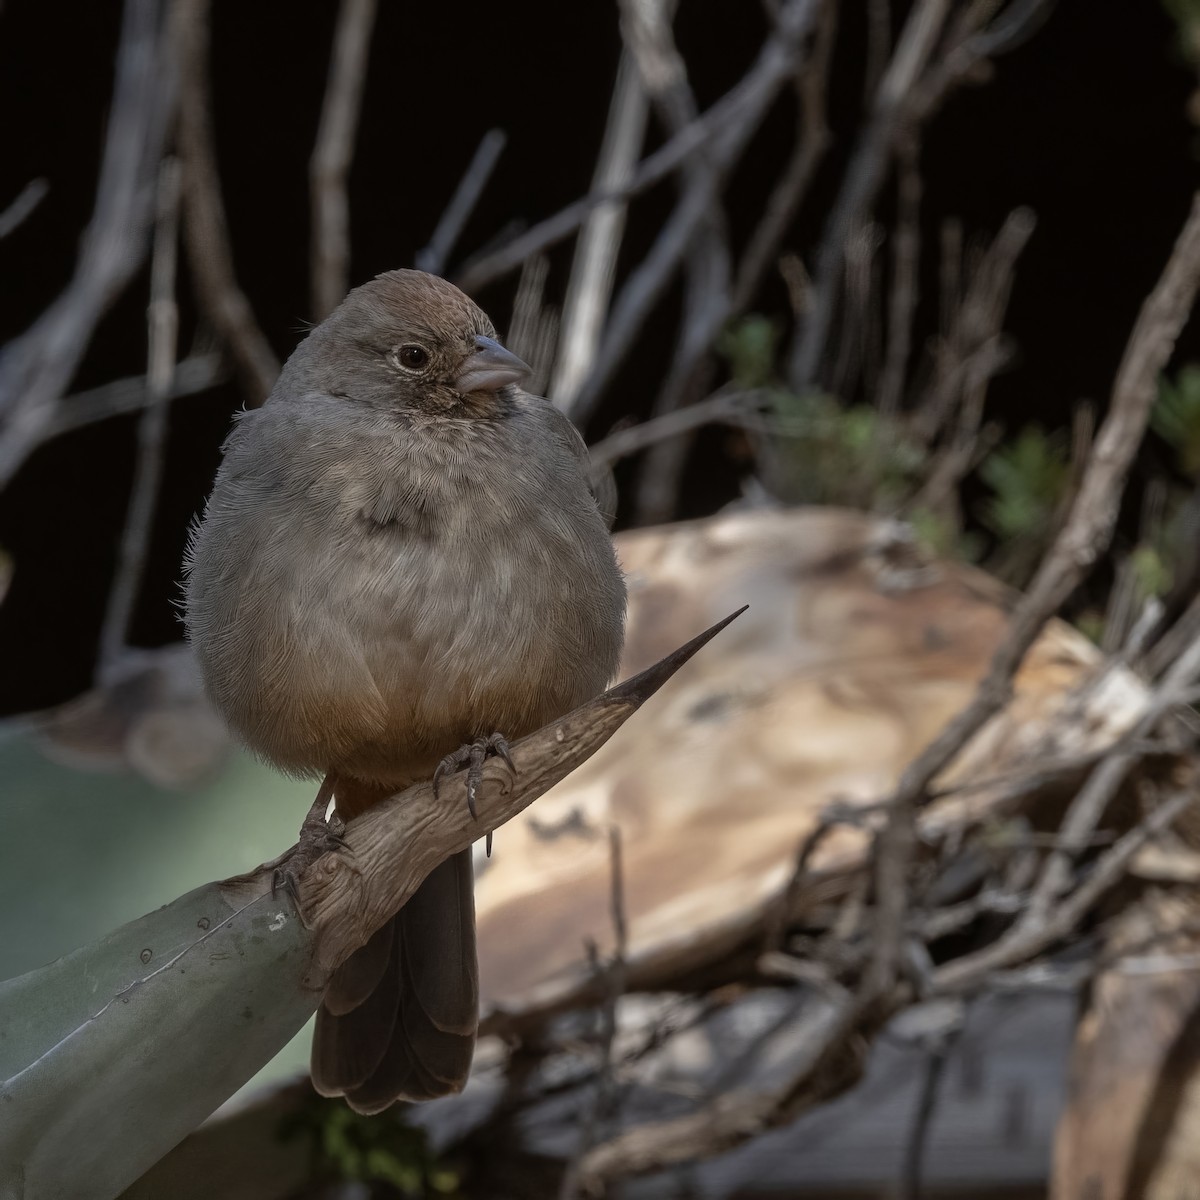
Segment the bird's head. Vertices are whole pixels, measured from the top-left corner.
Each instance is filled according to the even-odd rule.
[[[414,270],[395,270],[383,274],[350,292],[336,310],[312,332],[293,357],[300,360],[307,386],[382,408],[425,412],[434,415],[486,415],[497,411],[504,393],[530,376],[529,366],[499,343],[492,322],[470,298],[444,279]],[[297,380],[286,385],[294,394]]]

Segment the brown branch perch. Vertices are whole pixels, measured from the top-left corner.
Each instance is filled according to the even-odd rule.
[[[437,797],[430,782],[419,783],[364,814],[346,827],[346,849],[318,859],[300,880],[298,908],[314,937],[314,956],[307,983],[319,989],[332,971],[400,909],[434,867],[510,820],[589,757],[694,654],[743,611],[743,607],[651,667],[522,740],[511,748],[518,773],[511,778],[506,767],[490,760],[485,766],[483,786],[477,798],[478,820],[468,814],[465,779],[459,775],[443,783]],[[261,892],[271,886],[273,864],[230,884],[237,891]]]

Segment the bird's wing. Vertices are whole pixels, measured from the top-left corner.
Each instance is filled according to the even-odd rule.
[[[577,460],[600,512],[610,531],[616,518],[618,497],[615,479],[609,466],[592,463],[585,441],[571,419],[548,400],[543,400],[552,430],[558,434]]]

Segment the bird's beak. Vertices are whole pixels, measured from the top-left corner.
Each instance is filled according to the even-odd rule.
[[[476,351],[462,363],[454,384],[455,390],[464,394],[474,392],[495,392],[507,385],[520,382],[531,374],[531,368],[520,358],[503,347],[494,339],[478,335],[475,339]]]

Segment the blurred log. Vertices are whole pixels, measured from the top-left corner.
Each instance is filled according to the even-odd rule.
[[[989,576],[962,564],[928,562],[901,525],[847,510],[752,511],[622,535],[617,541],[630,586],[629,630],[622,673],[636,671],[670,645],[680,629],[696,627],[743,602],[751,608],[704,657],[682,670],[674,686],[616,746],[607,748],[506,829],[477,885],[483,994],[493,1028],[520,1026],[598,994],[585,943],[610,953],[608,826],[616,824],[623,834],[630,988],[664,988],[762,934],[792,877],[797,849],[832,804],[862,809],[890,793],[905,766],[969,700],[1006,628],[1009,594]],[[1054,760],[1104,749],[1135,722],[1144,704],[1144,688],[1126,671],[1102,673],[1103,657],[1082,635],[1059,621],[1049,625],[1019,674],[1013,703],[973,739],[939,784],[1001,776],[1036,759]],[[841,896],[863,861],[868,832],[845,825],[829,832],[808,863],[818,882],[791,899],[799,910]],[[996,785],[937,803],[923,816],[926,829],[1003,802],[1004,789]]]
[[[1057,1131],[1051,1200],[1184,1200],[1197,1194],[1200,1169],[1200,916],[1193,898],[1156,889],[1119,917],[1104,950],[1115,963],[1097,977],[1076,1034],[1065,1110]],[[1156,855],[1150,869],[1159,874],[1165,864]]]

